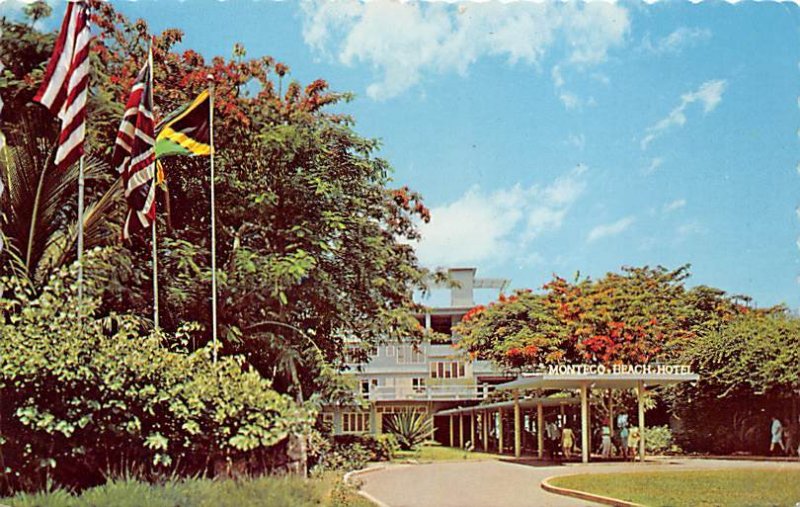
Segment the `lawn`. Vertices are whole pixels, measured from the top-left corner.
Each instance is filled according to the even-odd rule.
[[[496,459],[497,455],[479,452],[470,452],[457,448],[443,446],[435,444],[427,444],[414,451],[397,451],[394,455],[393,461],[398,462],[407,462],[411,461],[422,462],[447,461],[454,461],[484,459]]]
[[[296,477],[265,477],[247,480],[194,480],[170,481],[164,484],[154,485],[131,480],[113,481],[105,485],[86,490],[76,496],[62,490],[46,493],[20,495],[10,498],[0,499],[0,504],[16,507],[233,507],[255,506],[282,507],[374,507],[372,503],[357,494],[354,488],[343,485],[341,475],[332,473],[316,479],[304,479]]]
[[[793,507],[800,502],[800,470],[769,469],[745,470],[671,472],[650,472],[615,474],[589,474],[554,478],[549,482],[555,486],[583,491],[655,507],[705,507],[718,506],[733,507],[756,506],[780,506]]]

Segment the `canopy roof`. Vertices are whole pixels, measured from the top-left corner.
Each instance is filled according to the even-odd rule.
[[[655,373],[593,374],[523,374],[513,381],[498,385],[496,389],[503,390],[528,389],[553,390],[578,389],[585,385],[591,388],[602,389],[628,389],[637,387],[639,382],[643,383],[645,387],[653,387],[663,385],[675,384],[683,382],[695,382],[699,380],[699,375],[692,373]]]
[[[535,397],[533,398],[520,398],[519,402],[520,408],[535,408],[540,404],[544,407],[549,407],[565,405],[576,405],[580,404],[580,398],[576,397]],[[514,408],[514,400],[466,407],[458,407],[437,412],[435,416],[458,415],[477,412],[485,410],[493,410],[509,408]]]

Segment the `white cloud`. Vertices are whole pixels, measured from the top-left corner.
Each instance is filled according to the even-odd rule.
[[[651,142],[673,127],[681,127],[687,122],[686,110],[689,105],[698,102],[702,105],[704,115],[714,110],[721,101],[722,97],[727,85],[726,80],[711,80],[704,83],[694,92],[688,92],[682,95],[680,104],[670,112],[668,116],[664,118],[652,126],[646,129],[645,136],[641,142],[641,149],[646,149]]]
[[[685,199],[678,199],[664,205],[663,210],[666,213],[672,212],[685,207],[687,203]]]
[[[367,87],[367,94],[374,99],[387,99],[398,95],[419,83],[426,74],[454,72],[465,74],[473,63],[483,57],[497,56],[506,58],[509,64],[537,65],[545,54],[560,42],[559,47],[566,47],[565,63],[573,65],[595,65],[605,60],[610,49],[622,44],[631,24],[627,10],[615,4],[567,4],[520,2],[510,3],[490,2],[453,5],[431,2],[404,2],[387,0],[330,2],[322,0],[307,0],[301,5],[304,14],[303,35],[306,43],[320,54],[336,59],[348,66],[364,64],[372,67],[379,78]]]
[[[676,230],[677,239],[680,240],[686,239],[688,237],[694,235],[701,235],[706,233],[707,229],[703,225],[696,221],[693,221],[680,225]]]
[[[584,151],[586,140],[584,134],[579,134],[577,135],[573,134],[569,134],[565,143],[568,146],[573,147],[580,151]]]
[[[564,91],[558,97],[567,109],[575,109],[581,107],[581,99],[574,94],[570,92]]]
[[[587,237],[587,242],[593,242],[597,240],[618,235],[620,234],[630,227],[635,221],[635,217],[626,217],[609,224],[602,224],[595,227],[591,230]]]
[[[519,185],[487,192],[475,185],[457,200],[431,209],[431,223],[421,225],[422,240],[415,246],[417,254],[423,264],[429,266],[464,264],[484,264],[512,259],[524,266],[541,260],[540,255],[527,249],[532,241],[543,234],[560,228],[568,212],[585,190],[585,166],[579,166],[546,185],[533,185],[526,187]]]
[[[643,171],[645,175],[649,175],[654,173],[660,168],[663,163],[663,158],[655,157],[651,161],[647,167],[645,167]]]
[[[698,43],[707,41],[711,38],[712,34],[711,30],[694,27],[687,27],[683,26],[676,29],[668,35],[659,39],[654,43],[650,40],[649,36],[644,39],[642,43],[642,50],[652,54],[660,55],[665,54],[678,54],[685,48],[690,47]]]

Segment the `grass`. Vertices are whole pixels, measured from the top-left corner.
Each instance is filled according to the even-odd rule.
[[[397,451],[394,456],[393,462],[427,462],[450,461],[472,460],[485,459],[497,459],[496,455],[479,452],[471,452],[456,448],[442,446],[434,443],[422,445],[418,450],[408,451]]]
[[[550,481],[552,485],[601,495],[655,507],[703,507],[720,506],[731,507],[780,506],[793,507],[800,502],[800,470],[769,469],[745,470],[672,472],[649,472],[614,474],[589,474],[554,478]]]
[[[0,503],[14,507],[234,507],[255,506],[288,507],[374,507],[372,503],[357,494],[354,488],[344,485],[339,474],[330,473],[314,479],[305,479],[297,477],[264,477],[246,480],[220,480],[194,479],[168,482],[156,485],[132,480],[112,481],[105,485],[86,490],[77,496],[62,490],[47,493],[21,494],[10,498],[0,499]]]

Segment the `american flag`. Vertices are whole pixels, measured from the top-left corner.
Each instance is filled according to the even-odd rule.
[[[134,233],[149,226],[154,221],[156,212],[155,151],[154,120],[152,98],[152,55],[139,73],[133,86],[117,136],[112,162],[123,179],[125,197],[129,208],[123,231],[123,238],[127,239]]]
[[[85,123],[89,76],[89,48],[90,36],[88,6],[83,0],[70,0],[52,56],[47,67],[44,80],[34,100],[47,108],[62,121],[55,163],[58,168],[66,167],[78,160],[84,154]]]

